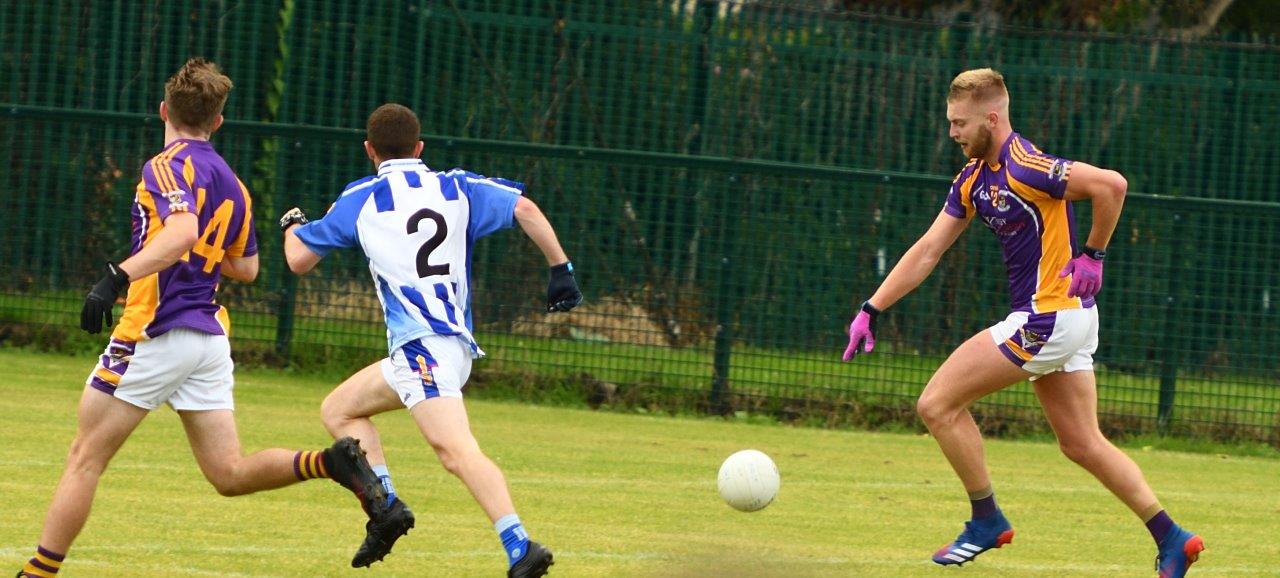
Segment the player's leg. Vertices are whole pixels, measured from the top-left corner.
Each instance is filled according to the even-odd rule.
[[[70,447],[66,467],[57,486],[46,516],[37,552],[22,570],[27,576],[46,578],[56,574],[72,543],[87,521],[98,482],[109,462],[143,418],[148,414],[148,410],[126,402],[86,385],[79,404],[77,433]]]
[[[386,515],[379,520],[368,522],[366,537],[352,560],[353,567],[364,567],[381,560],[390,552],[396,541],[415,525],[415,519],[407,504],[396,495],[381,445],[378,432],[371,420],[370,416],[405,407],[395,390],[391,388],[383,374],[382,366],[385,360],[365,367],[347,379],[326,397],[321,407],[322,420],[326,428],[335,438],[350,437],[359,440],[368,453],[367,457],[373,471],[381,482],[386,496]]]
[[[381,516],[385,496],[380,484],[365,460],[357,442],[344,437],[328,449],[313,451],[296,451],[277,448],[262,450],[246,456],[242,452],[233,412],[233,367],[228,340],[225,336],[193,333],[190,343],[183,344],[204,353],[200,363],[168,399],[181,418],[198,465],[211,484],[224,496],[242,495],[281,487],[313,478],[329,478],[356,494],[366,512],[374,517]]]
[[[1145,523],[1160,551],[1162,576],[1181,576],[1191,564],[1196,561],[1203,546],[1202,539],[1176,525],[1160,505],[1139,467],[1129,456],[1114,446],[1101,432],[1097,418],[1097,401],[1095,376],[1092,369],[1047,374],[1034,382],[1034,388],[1064,455],[1091,473]]]
[[[504,475],[494,462],[483,453],[471,430],[461,391],[470,374],[472,361],[470,348],[460,339],[436,336],[411,342],[396,352],[387,363],[387,378],[395,383],[397,394],[403,398],[420,430],[439,458],[443,467],[462,481],[492,522],[508,556],[508,577],[542,576],[553,563],[552,552],[530,539],[514,507]]]
[[[1027,378],[1030,374],[1012,362],[999,349],[988,330],[972,337],[955,350],[935,373],[917,401],[917,411],[937,442],[968,493],[971,501],[972,519],[966,523],[966,530],[951,544],[934,553],[933,562],[941,564],[963,564],[987,549],[998,548],[1012,539],[1012,528],[996,506],[986,465],[981,434],[968,408],[978,399]]]
[[[406,407],[384,377],[380,360],[365,367],[344,381],[327,396],[321,406],[322,421],[327,430],[334,438],[349,437],[359,440],[366,453],[367,460],[384,485],[389,504],[397,499],[382,448],[379,434],[370,417],[384,412],[401,409]]]

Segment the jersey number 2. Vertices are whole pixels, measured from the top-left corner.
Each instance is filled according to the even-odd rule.
[[[431,219],[436,225],[435,232],[418,251],[416,257],[416,264],[417,272],[420,278],[436,275],[447,275],[451,271],[448,263],[437,265],[430,265],[429,259],[432,252],[443,243],[447,235],[447,227],[445,219],[440,213],[427,208],[422,208],[410,216],[407,225],[407,234],[416,234],[419,230],[420,222],[425,219]]]

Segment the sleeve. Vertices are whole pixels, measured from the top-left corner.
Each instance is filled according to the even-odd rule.
[[[1009,176],[1014,180],[1054,199],[1063,199],[1069,178],[1072,161],[1067,159],[1044,153],[1030,143],[1015,137],[1010,146],[1010,157]]]
[[[227,252],[231,257],[248,257],[258,254],[258,249],[256,239],[256,229],[251,196],[245,184],[237,178],[237,182],[240,188],[244,204],[244,216],[240,230]]]
[[[971,194],[972,179],[965,178],[967,170],[962,170],[953,181],[945,201],[943,209],[947,214],[960,219],[965,219],[971,216],[974,210]]]
[[[143,205],[152,208],[158,220],[162,222],[173,213],[194,211],[196,199],[191,185],[183,175],[184,161],[173,157],[175,151],[166,151],[147,161],[143,166],[142,174],[145,192],[140,192],[138,201]]]
[[[489,178],[469,172],[463,172],[452,178],[461,179],[459,188],[466,194],[470,203],[470,214],[469,231],[473,239],[483,237],[499,230],[512,227],[514,223],[514,210],[519,197],[523,195],[525,187],[523,183],[499,178]]]
[[[294,231],[298,238],[312,251],[322,257],[334,249],[358,246],[357,219],[368,197],[368,189],[342,195],[323,218],[298,227]]]

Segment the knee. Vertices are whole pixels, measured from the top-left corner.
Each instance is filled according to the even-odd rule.
[[[954,415],[955,411],[947,404],[936,396],[930,395],[927,391],[918,398],[916,405],[916,412],[927,425],[941,424],[946,422]]]
[[[68,455],[67,469],[81,475],[99,476],[105,471],[107,464],[107,459],[92,450],[81,438],[77,437],[71,444]]]
[[[219,495],[226,497],[240,496],[245,494],[252,493],[242,481],[237,472],[236,467],[232,464],[228,464],[216,468],[205,471],[206,478]]]
[[[440,461],[443,468],[451,474],[456,476],[460,476],[466,463],[477,456],[479,453],[478,449],[471,448],[462,444],[435,443],[433,441],[432,446]]]
[[[331,435],[336,435],[343,430],[342,428],[349,419],[344,406],[332,393],[323,400],[320,410],[322,422]]]
[[[1081,465],[1089,464],[1106,448],[1107,442],[1099,436],[1084,436],[1069,438],[1059,438],[1059,449],[1071,461]]]

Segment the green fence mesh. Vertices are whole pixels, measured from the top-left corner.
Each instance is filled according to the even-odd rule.
[[[122,258],[137,170],[163,143],[155,113],[165,78],[191,55],[217,60],[236,83],[216,145],[254,192],[264,272],[254,285],[227,283],[222,299],[232,311],[237,346],[297,360],[304,353],[348,351],[374,360],[384,343],[380,311],[359,254],[327,259],[320,274],[297,280],[284,270],[273,219],[290,205],[321,213],[346,183],[370,171],[360,147],[364,117],[381,102],[398,101],[415,108],[424,123],[428,165],[520,179],[551,218],[577,267],[588,303],[568,316],[539,313],[545,269],[533,246],[513,232],[477,244],[474,311],[487,371],[573,380],[696,400],[709,409],[767,409],[787,415],[858,413],[863,424],[910,414],[913,399],[952,346],[1006,314],[1007,302],[997,245],[984,231],[967,233],[926,284],[885,316],[876,354],[849,365],[838,361],[854,299],[867,296],[936,214],[962,155],[946,136],[944,92],[954,73],[988,65],[1004,71],[1012,90],[1014,127],[1052,153],[1122,170],[1132,190],[1108,260],[1099,366],[1100,408],[1113,432],[1160,431],[1280,443],[1280,328],[1271,294],[1280,284],[1280,267],[1271,249],[1280,241],[1280,146],[1280,46],[1166,40],[969,24],[939,25],[893,17],[736,2],[447,1],[280,2],[22,2],[0,6],[0,158],[8,159],[0,179],[0,260],[11,272],[0,279],[0,324],[72,325],[84,291],[106,258]],[[1034,394],[1021,385],[979,404],[985,425],[1038,421]],[[1088,205],[1077,206],[1081,234],[1088,230]]]

